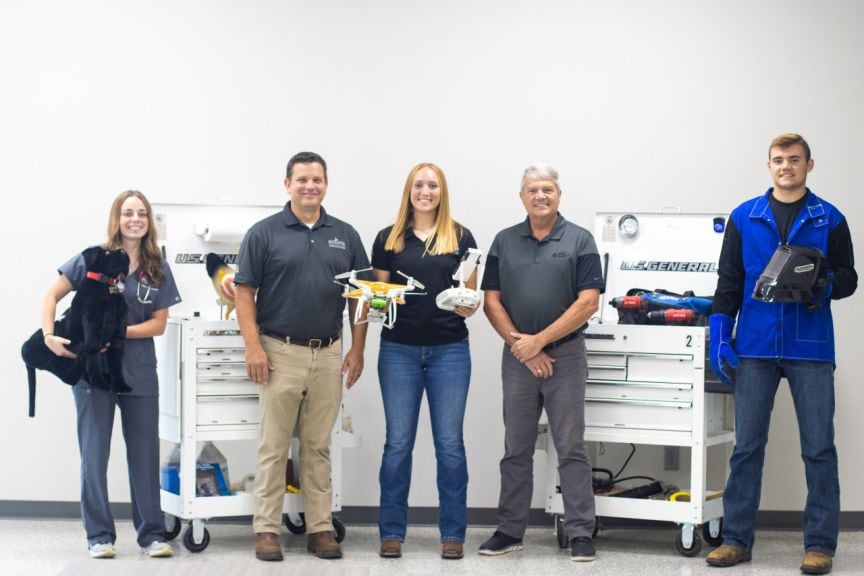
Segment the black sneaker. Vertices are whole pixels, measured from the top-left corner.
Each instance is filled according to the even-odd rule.
[[[591,537],[577,537],[572,539],[570,543],[571,547],[571,551],[570,560],[580,562],[587,562],[595,560],[596,556],[595,548],[593,546]]]
[[[482,544],[479,549],[479,554],[484,555],[500,555],[523,549],[523,544],[521,539],[515,538],[499,531],[495,531],[492,537]]]

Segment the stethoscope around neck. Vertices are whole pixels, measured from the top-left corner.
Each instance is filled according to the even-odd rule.
[[[140,304],[151,304],[152,300],[149,299],[151,291],[151,285],[149,281],[149,276],[144,269],[140,269],[135,274],[137,282],[136,285],[136,298]],[[142,285],[146,285],[146,290],[143,297],[141,296]]]

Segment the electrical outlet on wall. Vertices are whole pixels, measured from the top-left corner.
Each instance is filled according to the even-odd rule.
[[[680,447],[676,446],[668,446],[664,448],[664,470],[678,470],[680,467]]]

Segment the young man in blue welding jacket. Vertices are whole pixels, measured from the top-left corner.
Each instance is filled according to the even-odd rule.
[[[723,544],[707,556],[708,565],[726,567],[750,561],[761,492],[761,480],[771,412],[780,378],[788,379],[797,417],[808,491],[804,517],[804,559],[800,568],[804,574],[824,574],[830,572],[837,544],[840,504],[837,454],[834,442],[834,376],[835,358],[830,301],[848,297],[856,291],[857,283],[850,232],[842,212],[806,188],[806,179],[814,164],[807,142],[798,134],[782,134],[770,144],[768,166],[774,185],[765,194],[740,204],[730,216],[719,261],[719,278],[710,319],[710,361],[721,380],[728,383],[734,369],[736,440],[730,463],[731,471],[724,494]],[[820,250],[829,269],[818,291],[794,290],[795,297],[771,299],[759,298],[758,283],[775,251],[782,246]],[[733,346],[732,335],[737,316],[736,339]]]

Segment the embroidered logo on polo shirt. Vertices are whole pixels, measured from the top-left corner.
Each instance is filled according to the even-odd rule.
[[[552,254],[553,259],[554,258],[564,258],[569,257],[567,253],[563,251],[559,251]]]
[[[342,250],[346,250],[346,243],[343,241],[338,239],[338,237],[334,237],[333,239],[328,240],[328,246],[331,248],[337,248]]]

